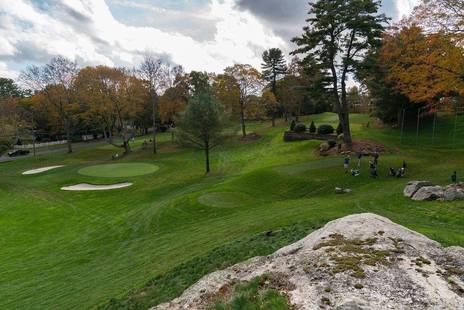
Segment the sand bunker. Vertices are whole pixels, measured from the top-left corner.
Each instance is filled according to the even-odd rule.
[[[42,173],[50,170],[58,168],[63,167],[63,165],[59,165],[57,166],[52,166],[44,167],[36,169],[29,170],[22,173],[24,175],[29,175]]]
[[[133,185],[133,183],[122,183],[106,185],[96,185],[84,183],[80,183],[82,184],[71,185],[73,186],[62,187],[61,190],[70,191],[90,191],[107,190],[118,189],[128,187]]]

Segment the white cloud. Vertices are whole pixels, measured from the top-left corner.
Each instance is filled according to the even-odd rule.
[[[0,1],[0,10],[5,17],[0,19],[0,56],[8,62],[21,66],[31,63],[42,63],[59,54],[78,61],[82,65],[104,64],[109,65],[136,65],[144,53],[148,51],[161,55],[166,55],[174,62],[182,65],[188,70],[204,70],[217,72],[234,63],[248,63],[259,67],[261,53],[264,49],[275,46],[285,48],[286,44],[281,38],[270,31],[254,16],[247,12],[240,12],[235,8],[233,0],[213,0],[204,15],[206,19],[215,20],[216,32],[212,40],[199,42],[187,35],[177,32],[167,32],[151,27],[143,27],[129,26],[116,20],[104,0],[62,0],[59,5],[48,5],[49,11],[40,10],[28,0]],[[3,71],[7,70],[3,61]]]
[[[400,19],[402,17],[408,16],[412,11],[415,6],[419,5],[420,1],[421,0],[396,0],[396,4],[400,17],[399,15]]]
[[[18,77],[19,73],[19,72],[12,70],[9,69],[6,63],[2,62],[0,62],[0,77],[15,79]]]

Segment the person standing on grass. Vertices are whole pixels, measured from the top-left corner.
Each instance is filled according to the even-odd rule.
[[[376,178],[378,177],[376,163],[375,165],[375,161],[370,161],[369,163],[369,167],[370,175],[371,177]]]
[[[373,153],[374,163],[376,167],[378,164],[378,160],[380,155],[379,154],[377,151],[377,150]]]
[[[350,159],[351,159],[349,154],[347,154],[344,159],[344,164],[345,174],[347,174],[349,169]]]
[[[358,152],[357,158],[358,158],[357,168],[360,169],[361,164],[361,160],[363,156],[363,153],[362,152]]]
[[[451,177],[452,183],[457,184],[458,182],[457,171],[454,171],[454,172]]]

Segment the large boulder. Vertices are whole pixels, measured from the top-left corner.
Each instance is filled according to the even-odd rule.
[[[447,186],[444,191],[444,200],[447,201],[461,200],[464,199],[464,190],[461,188],[451,185],[449,186]]]
[[[422,187],[413,195],[412,199],[416,201],[426,201],[437,200],[443,198],[444,194],[444,190],[443,187],[439,186],[424,186],[426,187]]]
[[[416,192],[421,188],[426,186],[430,186],[434,185],[430,182],[428,181],[412,181],[408,183],[404,190],[404,196],[408,197],[409,198],[413,197]]]
[[[228,297],[235,284],[246,282],[266,274],[272,276],[269,285],[276,282],[275,287],[287,300],[291,309],[372,309],[464,309],[464,249],[460,247],[443,248],[439,243],[377,215],[367,213],[348,216],[331,222],[299,241],[265,257],[257,257],[223,270],[207,275],[188,289],[179,297],[170,302],[157,306],[156,310],[210,309],[215,300]]]

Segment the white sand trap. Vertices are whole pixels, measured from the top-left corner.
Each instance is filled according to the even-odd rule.
[[[90,191],[107,190],[118,189],[128,187],[133,185],[133,183],[123,183],[107,185],[96,185],[84,183],[80,183],[82,184],[71,185],[73,186],[62,187],[61,190],[70,191]]]
[[[63,165],[59,165],[57,166],[52,166],[44,167],[36,169],[26,171],[21,174],[25,175],[29,175],[42,173],[50,170],[58,168],[63,167]]]

